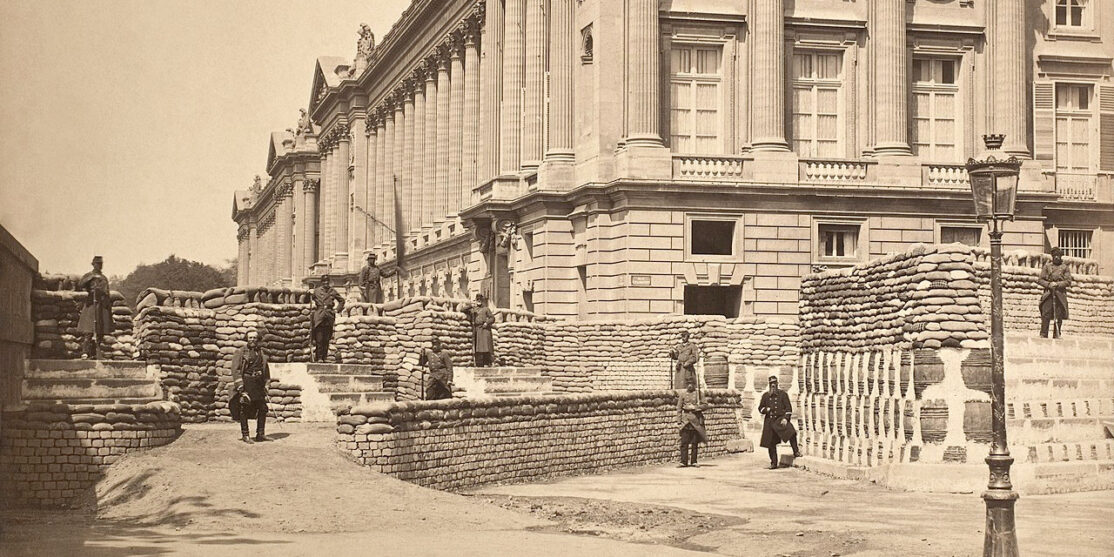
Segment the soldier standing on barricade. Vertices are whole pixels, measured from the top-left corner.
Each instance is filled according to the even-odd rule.
[[[367,263],[361,270],[359,274],[359,286],[364,302],[371,303],[382,303],[382,286],[381,281],[382,277],[389,277],[395,274],[398,270],[386,271],[381,270],[376,264],[377,257],[375,253],[368,253],[367,258]]]
[[[452,398],[453,367],[450,355],[443,347],[439,337],[434,337],[431,343],[432,347],[422,351],[419,361],[419,366],[427,368],[429,372],[429,384],[427,389],[425,380],[423,377],[423,398],[427,400],[434,400]]]
[[[678,394],[678,407],[680,423],[680,455],[682,467],[697,466],[698,448],[699,443],[707,443],[707,436],[703,411],[708,407],[703,401],[694,381],[689,381],[686,386],[686,390]]]
[[[673,380],[675,389],[683,385],[687,385],[690,380],[697,386],[697,380],[695,366],[699,359],[700,353],[699,347],[694,343],[690,341],[690,333],[686,330],[682,330],[680,334],[681,343],[673,347],[670,351],[670,358],[676,361],[675,366],[675,372]]]
[[[1059,247],[1055,247],[1051,250],[1052,262],[1043,264],[1037,283],[1044,288],[1039,305],[1041,320],[1041,326],[1040,333],[1041,337],[1048,337],[1050,321],[1053,326],[1053,339],[1061,336],[1062,321],[1069,318],[1068,307],[1067,288],[1072,282],[1072,276],[1069,268],[1063,261],[1062,251]]]
[[[778,469],[778,461],[777,446],[779,442],[788,441],[791,445],[795,457],[801,457],[797,442],[797,432],[791,421],[792,407],[788,394],[778,388],[778,378],[772,374],[769,378],[769,389],[762,395],[759,405],[759,411],[764,417],[760,446],[767,448],[771,462],[770,469]]]
[[[229,401],[229,408],[233,420],[240,421],[242,441],[250,444],[248,419],[255,418],[257,423],[255,441],[265,441],[265,426],[268,409],[266,402],[266,393],[270,379],[269,366],[267,359],[259,345],[259,332],[252,330],[246,334],[246,345],[237,349],[232,360],[232,391]]]
[[[486,298],[483,294],[477,294],[471,313],[471,318],[473,329],[474,355],[476,367],[488,367],[492,364],[494,351],[492,329],[495,320],[492,311],[487,307]]]
[[[312,299],[314,307],[311,317],[311,335],[314,346],[313,362],[325,362],[327,358],[329,345],[333,334],[336,313],[344,310],[345,303],[343,297],[331,286],[329,275],[322,275],[320,284],[313,290]],[[334,299],[340,306],[334,309],[333,304]]]
[[[114,329],[108,280],[102,272],[103,258],[98,255],[93,258],[92,262],[93,270],[83,275],[77,282],[76,289],[88,293],[81,310],[77,331],[82,334],[82,359],[94,358],[101,359],[101,347],[104,335],[112,333]]]

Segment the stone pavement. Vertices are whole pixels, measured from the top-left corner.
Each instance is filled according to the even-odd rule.
[[[807,555],[905,556],[972,555],[981,554],[984,507],[979,494],[932,494],[892,491],[871,484],[834,479],[795,469],[767,470],[765,455],[746,453],[710,460],[697,468],[653,467],[539,483],[482,488],[477,492],[528,497],[572,497],[671,506],[705,513],[739,517],[743,523],[691,537],[687,543],[723,555],[756,556]],[[1021,497],[1016,508],[1020,548],[1024,555],[1114,555],[1114,490]]]

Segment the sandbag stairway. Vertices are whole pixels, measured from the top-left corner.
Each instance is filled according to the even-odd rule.
[[[69,404],[142,404],[162,400],[162,391],[157,373],[144,362],[123,360],[32,359],[28,360],[22,383],[21,401],[26,404],[59,402]]]

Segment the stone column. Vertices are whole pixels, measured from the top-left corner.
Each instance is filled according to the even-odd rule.
[[[464,40],[464,64],[465,80],[463,125],[462,168],[461,190],[459,197],[458,210],[471,205],[472,190],[478,185],[478,161],[480,101],[480,82],[482,69],[480,62],[478,44],[478,20],[469,23]]]
[[[347,270],[350,210],[349,162],[351,137],[348,123],[342,122],[336,126],[336,147],[333,151],[331,161],[334,183],[334,197],[335,209],[333,255],[334,255],[333,268],[340,273]]]
[[[320,178],[321,182],[319,204],[320,215],[319,244],[317,252],[320,261],[327,261],[333,252],[332,243],[334,230],[333,225],[333,215],[335,208],[332,168],[332,151],[333,145],[331,133],[320,139],[319,146],[321,150]]]
[[[443,218],[457,214],[461,208],[460,195],[462,184],[463,121],[464,111],[465,81],[462,53],[462,42],[459,34],[452,39],[450,51],[451,72],[450,77],[450,103],[448,157],[449,178],[445,189],[442,210],[438,217]]]
[[[566,189],[572,185],[572,166],[575,160],[573,138],[573,79],[575,48],[574,37],[573,0],[551,0],[550,4],[549,63],[549,95],[548,146],[543,162],[540,183],[548,189]]]
[[[378,207],[377,218],[383,223],[382,228],[383,232],[379,240],[381,246],[392,241],[393,227],[391,223],[393,219],[393,209],[388,204],[391,199],[392,178],[395,167],[396,138],[395,113],[392,98],[386,102],[384,113],[386,121],[384,162],[384,169],[380,182],[380,190],[378,196]]]
[[[365,209],[367,192],[369,136],[366,127],[365,112],[357,111],[350,114],[351,159],[351,186],[352,202],[349,209],[350,214],[348,253],[349,271],[357,272],[362,265],[363,259],[363,253],[366,246],[366,217],[356,208]]]
[[[672,172],[670,154],[665,147],[660,134],[660,43],[658,13],[658,0],[626,0],[626,23],[627,29],[626,54],[626,73],[625,134],[622,151],[617,158],[617,170],[620,176],[634,178],[668,179]]]
[[[520,165],[522,102],[521,92],[525,79],[525,0],[505,0],[503,69],[502,74],[502,101],[500,111],[500,151],[499,174],[514,174],[519,171]]]
[[[249,224],[242,222],[239,224],[237,237],[238,243],[237,278],[237,286],[243,286],[249,284],[250,255]]]
[[[306,215],[305,198],[303,191],[305,182],[303,163],[297,163],[292,183],[291,195],[293,200],[292,238],[290,248],[291,271],[292,287],[300,287],[301,279],[306,275],[306,270],[303,266],[303,257],[305,236],[303,232]]]
[[[379,175],[379,119],[375,114],[375,110],[368,110],[368,116],[365,122],[367,129],[363,132],[368,135],[368,186],[361,203],[364,212],[373,215],[375,210],[375,182]],[[366,215],[361,215],[364,231],[364,244],[360,254],[360,260],[363,261],[363,251],[368,250],[375,245],[375,222]]]
[[[521,169],[528,172],[536,170],[541,161],[543,154],[545,76],[547,60],[547,29],[545,7],[546,0],[526,0],[525,24],[525,87]]]
[[[752,128],[753,132],[752,147],[754,151],[789,151],[785,135],[785,112],[784,23],[784,0],[755,0],[752,15],[749,20],[753,53],[753,64],[751,86],[753,112],[752,117]]]
[[[501,0],[490,0],[484,3],[484,23],[481,43],[482,49],[482,58],[480,71],[482,83],[480,93],[482,95],[480,123],[480,159],[478,171],[478,180],[485,182],[495,176],[499,169],[500,139],[500,106],[502,95],[503,19],[503,5]]]
[[[451,85],[449,73],[449,48],[441,48],[438,53],[437,61],[438,65],[437,131],[436,172],[437,177],[434,192],[434,203],[433,222],[442,222],[446,213],[446,192],[449,181],[450,112]]]
[[[277,187],[276,192],[278,196],[278,207],[276,208],[275,243],[277,254],[277,270],[275,278],[282,281],[285,286],[289,286],[293,278],[292,255],[293,210],[293,184],[289,182],[284,182]]]
[[[410,153],[411,163],[411,185],[408,191],[408,196],[411,200],[410,223],[410,231],[415,234],[419,232],[424,224],[423,214],[425,210],[424,203],[424,194],[426,175],[424,164],[427,112],[425,99],[426,77],[424,68],[420,67],[412,76],[414,89],[413,112],[413,148]]]
[[[402,208],[401,215],[404,221],[403,223],[396,223],[396,227],[405,235],[409,235],[414,231],[412,213],[415,208],[413,190],[412,172],[413,162],[412,156],[415,144],[414,137],[415,110],[413,98],[414,84],[411,79],[406,79],[402,85],[403,104],[402,111],[404,122],[403,141],[401,162],[402,168],[397,192],[400,197],[398,201]]]
[[[401,91],[395,91],[394,96],[394,114],[395,122],[392,170],[392,178],[389,184],[385,206],[388,216],[387,222],[395,231],[390,237],[393,244],[396,234],[405,233],[401,226],[405,223],[396,222],[395,211],[396,195],[401,195],[402,185],[402,171],[407,155],[405,151],[405,130],[406,118],[404,112],[404,96]]]
[[[438,148],[438,108],[442,91],[437,80],[438,73],[435,58],[428,58],[422,63],[425,75],[425,92],[426,92],[423,152],[423,172],[422,197],[423,201],[421,222],[423,227],[430,226],[434,222],[436,211],[436,190],[438,182],[436,163]]]
[[[876,112],[876,143],[874,151],[876,157],[905,156],[912,154],[908,142],[908,90],[907,67],[906,24],[905,18],[906,0],[878,0],[875,6],[874,39],[874,50],[876,57],[874,82],[875,88],[874,104]]]
[[[387,132],[388,111],[380,106],[377,110],[377,142],[375,186],[374,195],[370,202],[372,206],[370,212],[375,218],[373,226],[375,238],[375,242],[371,247],[377,247],[386,240],[386,232],[382,223],[383,216],[382,201],[383,203],[385,181],[389,171],[389,163],[390,139]]]
[[[1027,71],[1031,58],[1027,53],[1025,6],[1023,2],[1001,0],[994,3],[995,14],[993,40],[993,58],[994,66],[993,89],[994,106],[992,112],[993,128],[990,132],[1005,134],[1003,149],[1006,153],[1021,158],[1030,158],[1028,116],[1030,112],[1026,102],[1029,86],[1027,82]]]
[[[307,179],[303,184],[302,192],[304,197],[305,213],[302,218],[302,264],[304,272],[309,273],[317,259],[317,213],[319,180],[313,179]]]

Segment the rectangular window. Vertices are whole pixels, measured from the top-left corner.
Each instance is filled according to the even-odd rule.
[[[705,255],[730,256],[734,254],[735,220],[699,220],[693,219],[690,224],[690,254],[695,255]]]
[[[1057,83],[1055,91],[1055,119],[1056,123],[1055,134],[1055,157],[1057,173],[1072,174],[1086,174],[1094,171],[1091,153],[1093,120],[1091,106],[1092,87],[1088,85]]]
[[[1059,230],[1058,245],[1062,251],[1064,256],[1083,258],[1090,258],[1092,249],[1092,231],[1088,230]]]
[[[723,150],[722,93],[723,87],[722,48],[717,46],[697,46],[675,45],[670,53],[670,145],[673,152],[700,154],[721,154]]]
[[[689,315],[721,315],[728,318],[735,318],[739,316],[742,296],[742,286],[712,286],[684,285],[684,314]]]
[[[970,246],[979,246],[981,242],[981,238],[982,228],[978,227],[954,226],[941,226],[939,244],[946,244],[957,243]]]
[[[924,59],[918,58],[913,61],[912,74],[913,78],[912,89],[913,100],[911,108],[912,126],[911,140],[914,153],[929,161],[952,162],[957,161],[961,153],[957,142],[961,135],[957,128],[960,111],[956,68],[958,60],[952,59]]]
[[[859,241],[860,225],[854,224],[826,224],[822,223],[817,226],[818,238],[817,255],[820,260],[857,260],[859,253],[858,247]]]
[[[1087,0],[1056,0],[1055,9],[1055,25],[1059,27],[1068,27],[1081,28],[1086,25],[1087,9]]]
[[[838,53],[814,52],[800,52],[793,55],[792,69],[793,81],[791,95],[792,119],[791,124],[794,149],[800,157],[832,158],[841,156],[841,136],[840,95],[842,83],[842,56]]]

